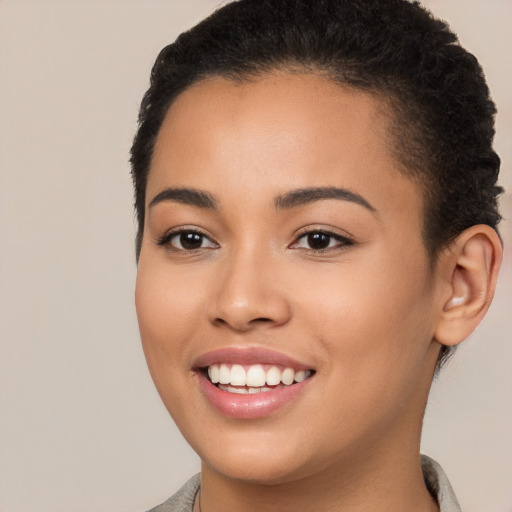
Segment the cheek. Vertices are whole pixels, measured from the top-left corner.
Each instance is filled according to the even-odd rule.
[[[392,394],[405,387],[420,373],[431,339],[433,328],[431,305],[431,293],[428,288],[428,268],[424,258],[411,258],[407,261],[395,263],[395,258],[391,257],[383,261],[367,260],[351,261],[344,267],[334,268],[325,276],[318,274],[305,282],[304,287],[308,292],[295,294],[307,298],[300,307],[306,318],[305,327],[321,341],[335,378],[352,389],[370,393],[382,386]]]
[[[148,365],[154,379],[159,376],[155,374],[163,366],[175,366],[181,363],[187,352],[186,340],[190,338],[190,334],[195,324],[194,319],[197,308],[197,304],[200,299],[194,291],[193,283],[184,283],[178,279],[163,265],[155,262],[147,264],[141,256],[137,276],[135,298],[136,308],[142,342]]]
[[[141,256],[137,274],[135,298],[137,314],[142,344],[148,367],[155,386],[164,404],[176,423],[180,425],[189,418],[196,406],[192,393],[194,375],[190,368],[192,358],[190,341],[197,326],[197,311],[202,299],[194,293],[195,285],[188,280],[172,274],[167,265],[155,261],[147,262]]]

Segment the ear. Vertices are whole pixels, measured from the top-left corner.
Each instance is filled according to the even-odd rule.
[[[488,225],[475,225],[461,233],[441,256],[437,264],[442,267],[439,274],[443,281],[441,302],[442,308],[434,336],[441,344],[451,346],[459,344],[471,334],[485,315],[491,303],[495,290],[498,273],[502,258],[502,244],[495,230]]]

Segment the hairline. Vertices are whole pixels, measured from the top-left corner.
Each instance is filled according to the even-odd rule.
[[[452,240],[435,247],[428,243],[428,217],[431,206],[428,195],[428,184],[432,172],[419,166],[408,166],[404,161],[406,156],[413,158],[413,154],[400,145],[398,138],[394,133],[403,115],[399,106],[405,107],[403,100],[389,88],[381,87],[375,85],[355,85],[344,79],[329,66],[323,66],[313,62],[301,62],[297,59],[283,60],[277,62],[254,64],[250,69],[242,70],[217,70],[213,72],[200,72],[168,99],[167,105],[161,109],[163,113],[157,130],[153,139],[144,181],[143,219],[145,219],[147,182],[150,174],[157,141],[166,118],[170,114],[172,107],[181,95],[190,89],[203,84],[220,79],[241,85],[256,82],[265,78],[279,75],[314,76],[325,79],[343,89],[349,91],[368,94],[377,100],[376,104],[378,111],[383,117],[386,122],[385,126],[386,140],[391,155],[397,165],[397,171],[413,182],[420,192],[422,215],[422,238],[432,271],[434,271],[439,255]],[[138,227],[136,257],[138,263],[143,237],[144,221]],[[428,163],[423,160],[422,167]]]

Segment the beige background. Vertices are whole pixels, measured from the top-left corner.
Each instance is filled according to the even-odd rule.
[[[140,347],[133,304],[134,277],[132,193],[127,160],[139,102],[147,84],[150,67],[159,49],[214,8],[217,0],[50,1],[0,0],[0,512],[140,512],[165,499],[198,468],[198,460],[178,434],[152,387]],[[496,300],[483,326],[466,342],[435,386],[425,422],[423,451],[439,459],[452,480],[465,512],[512,512],[512,266],[511,261],[512,225],[508,221],[502,228],[508,247]],[[466,46],[480,57],[499,109],[497,147],[503,159],[503,185],[512,190],[512,123],[511,0],[428,0],[436,14],[451,21]],[[502,200],[506,216],[512,217],[512,200],[510,193]]]

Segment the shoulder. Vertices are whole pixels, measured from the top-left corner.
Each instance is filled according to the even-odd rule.
[[[200,474],[197,474],[189,480],[171,497],[163,503],[149,510],[148,512],[192,512],[196,495],[199,489],[200,483]]]
[[[461,509],[451,485],[445,473],[441,467],[437,462],[425,455],[421,455],[421,462],[424,479],[427,487],[432,496],[436,498],[440,508],[440,512],[461,512]]]

